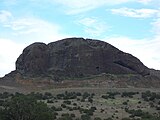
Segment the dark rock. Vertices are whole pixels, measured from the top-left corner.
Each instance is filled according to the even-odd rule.
[[[160,70],[150,69],[150,74],[153,78],[153,76],[159,78],[160,80]]]
[[[16,71],[22,74],[22,75],[35,76],[49,76],[56,77],[54,76],[63,77],[82,77],[104,73],[117,74],[139,74],[143,76],[147,75],[150,73],[148,68],[139,60],[135,57],[129,54],[123,52],[119,50],[113,46],[105,42],[97,40],[86,39],[80,38],[68,38],[62,40],[50,43],[47,45],[43,43],[36,43],[32,44],[26,48],[25,48],[23,52],[19,57],[16,62]]]
[[[35,43],[28,46],[28,47],[23,50],[23,54],[20,55],[16,62],[16,70],[22,74],[26,74],[35,75],[43,74],[47,71],[49,63],[48,65],[48,62],[49,58],[48,49],[47,45],[43,43]]]

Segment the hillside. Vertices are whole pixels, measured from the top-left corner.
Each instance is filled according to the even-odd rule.
[[[126,81],[134,78],[136,83],[137,78],[139,83],[145,83],[144,80],[148,80],[148,85],[154,85],[154,81],[158,82],[157,86],[159,85],[159,71],[151,70],[144,65],[139,59],[130,54],[124,52],[105,42],[98,40],[87,39],[81,38],[67,38],[62,40],[61,40],[47,44],[37,42],[30,45],[24,49],[21,55],[17,58],[16,65],[16,70],[15,70],[8,74],[2,79],[3,81],[7,80],[14,81],[25,84],[31,83],[35,80],[39,80],[44,81],[44,83],[50,82],[54,83],[56,81],[61,81],[75,79],[86,79],[88,78],[93,79],[97,79],[104,80],[104,74],[106,79],[110,79],[110,76],[117,76],[113,78],[125,84]],[[137,76],[132,78],[127,76]],[[150,80],[151,82],[153,84],[150,84]]]
[[[34,43],[25,48],[23,52],[19,57],[16,62],[16,71],[22,74],[31,76],[48,75],[54,76],[55,75],[69,77],[81,77],[85,76],[101,74],[101,73],[120,74],[139,74],[144,75],[144,76],[149,74],[149,69],[145,66],[144,66],[142,62],[135,57],[129,54],[123,52],[119,50],[113,46],[105,42],[100,41],[96,40],[87,39],[79,38],[67,38],[69,39],[64,39],[59,41],[50,43],[47,45],[43,43]]]

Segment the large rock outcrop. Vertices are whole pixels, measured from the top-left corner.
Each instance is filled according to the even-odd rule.
[[[62,77],[82,77],[104,73],[117,74],[140,74],[143,76],[150,74],[149,70],[140,60],[133,56],[127,53],[125,53],[119,50],[113,46],[105,42],[97,40],[78,38],[68,38],[62,40],[50,43],[47,45],[43,43],[34,43],[30,45],[24,49],[22,54],[19,57],[16,62],[16,71],[21,74],[23,75],[30,76],[48,76],[53,77],[57,76]]]

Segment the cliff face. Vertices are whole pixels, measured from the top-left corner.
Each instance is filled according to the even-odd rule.
[[[19,57],[16,62],[16,70],[21,73],[24,74],[42,74],[46,72],[48,68],[48,58],[49,60],[48,48],[46,44],[42,43],[33,43],[33,44],[24,49],[22,54]]]
[[[47,45],[43,43],[34,43],[30,45],[23,50],[23,52],[18,58],[16,62],[16,71],[21,74],[23,75],[32,76],[49,76],[53,77],[57,76],[70,77],[82,77],[104,73],[117,74],[139,74],[143,76],[147,75],[150,73],[148,68],[139,60],[135,57],[129,54],[123,52],[119,50],[113,46],[105,42],[97,40],[86,39],[80,38],[69,38],[58,41],[50,43]]]

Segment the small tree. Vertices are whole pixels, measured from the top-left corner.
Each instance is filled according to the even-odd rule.
[[[30,96],[24,95],[15,95],[15,96],[10,99],[10,100],[5,103],[4,108],[5,109],[2,109],[1,113],[3,113],[3,117],[2,120],[53,120],[54,118],[54,117],[51,111],[47,106],[48,105],[42,102],[37,102],[37,100]]]

